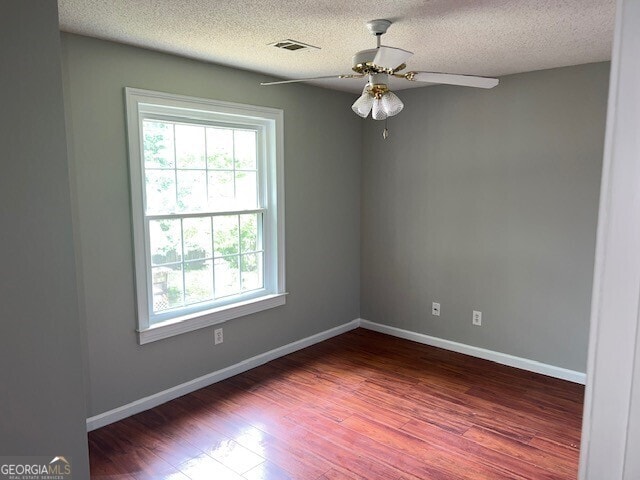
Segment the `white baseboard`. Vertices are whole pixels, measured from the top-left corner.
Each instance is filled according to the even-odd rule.
[[[360,322],[359,318],[347,323],[255,356],[220,370],[208,374],[122,406],[94,416],[87,419],[87,430],[90,431],[126,418],[202,388],[249,370],[275,359],[354,329],[359,327]]]
[[[238,363],[122,406],[91,417],[87,419],[87,430],[90,431],[126,418],[202,388],[249,370],[268,362],[359,327],[468,355],[533,372],[581,384],[586,383],[586,374],[524,358],[514,356],[398,328],[372,322],[362,319],[355,320],[244,360]]]
[[[584,385],[586,381],[586,374],[580,372],[542,363],[537,361],[460,343],[402,329],[360,319],[359,326],[363,328],[428,345],[492,361],[501,364],[561,379]]]

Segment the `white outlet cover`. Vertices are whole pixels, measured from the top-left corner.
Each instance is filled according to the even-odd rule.
[[[474,309],[472,319],[472,324],[476,326],[481,326],[482,324],[482,312],[480,311],[475,311]]]
[[[221,343],[223,343],[223,329],[221,328],[214,330],[214,344],[217,345]]]
[[[440,303],[434,302],[432,302],[432,315],[435,316],[440,316]]]

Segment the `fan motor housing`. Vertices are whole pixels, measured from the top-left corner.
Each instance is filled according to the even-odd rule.
[[[353,55],[352,60],[352,70],[361,74],[384,73],[392,74],[407,67],[404,63],[394,69],[389,69],[376,65],[374,62],[375,57],[379,49],[375,48],[360,51]]]
[[[353,70],[359,73],[365,73],[362,69],[366,66],[374,66],[373,61],[377,53],[377,49],[369,49],[357,52],[352,58]]]

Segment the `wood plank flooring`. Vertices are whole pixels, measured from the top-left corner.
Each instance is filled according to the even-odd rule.
[[[583,394],[583,386],[361,329],[357,329],[93,432],[89,434],[91,479],[205,479],[210,480],[307,479],[311,480],[520,479],[575,479],[577,475]]]

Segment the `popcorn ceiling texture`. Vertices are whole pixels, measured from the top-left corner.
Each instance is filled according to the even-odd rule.
[[[356,51],[375,47],[375,38],[366,30],[365,23],[373,18],[386,18],[395,22],[383,38],[383,44],[410,50],[415,53],[408,63],[407,69],[489,76],[496,76],[606,60],[610,59],[615,12],[615,0],[381,0],[374,2],[370,0],[247,0],[241,1],[195,0],[59,0],[60,30],[138,46],[262,73],[286,79],[347,73],[351,72],[351,57]],[[362,80],[330,80],[313,82],[318,85],[356,93],[362,90]],[[316,50],[294,52],[275,48],[269,43],[288,38],[320,47]],[[394,89],[425,85],[400,81],[392,83]]]

